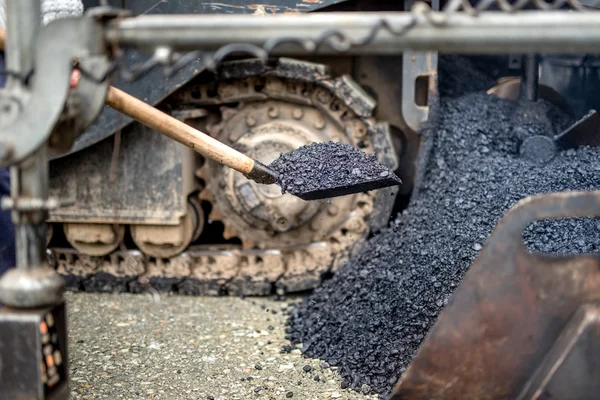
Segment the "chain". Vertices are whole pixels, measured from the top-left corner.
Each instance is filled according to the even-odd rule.
[[[453,13],[461,10],[471,15],[477,15],[480,11],[493,10],[495,9],[503,12],[512,13],[532,8],[545,11],[565,9],[566,8],[581,11],[597,10],[597,8],[584,5],[578,0],[555,0],[551,1],[539,0],[517,0],[513,2],[506,0],[481,0],[474,5],[468,0],[450,0],[444,9],[444,13]]]

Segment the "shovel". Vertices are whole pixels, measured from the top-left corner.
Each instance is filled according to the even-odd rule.
[[[520,152],[522,157],[538,164],[544,164],[552,160],[560,150],[572,149],[582,146],[600,147],[600,116],[595,110],[591,110],[585,116],[558,135],[551,137],[538,135],[527,138],[521,145]]]
[[[202,132],[164,113],[150,105],[112,86],[108,89],[106,104],[118,111],[155,130],[215,161],[238,171],[248,178],[260,184],[279,184],[278,173],[272,168],[263,164],[256,160],[245,155]],[[304,200],[314,200],[330,198],[388,187],[400,184],[400,180],[393,172],[388,170],[386,176],[369,177],[355,180],[350,184],[346,182],[333,183],[331,187],[322,187],[317,190],[303,191],[294,191],[292,194]],[[379,163],[370,157],[365,157],[365,163]]]

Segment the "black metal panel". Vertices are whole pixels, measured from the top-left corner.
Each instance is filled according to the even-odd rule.
[[[225,0],[218,2],[191,0],[131,0],[125,2],[126,8],[132,11],[134,15],[145,14],[201,14],[221,13],[244,14],[262,13],[309,12],[346,0],[317,0],[313,1],[293,0],[271,0],[270,4],[255,4],[250,0]],[[189,64],[170,77],[165,76],[163,68],[157,68],[135,82],[128,82],[119,78],[113,85],[126,92],[151,104],[155,105],[203,71],[203,66],[200,60]],[[132,122],[131,118],[123,116],[118,112],[106,106],[95,122],[75,142],[69,152],[51,158],[58,159],[81,150],[101,141]],[[130,66],[140,63],[147,59],[150,55],[135,51],[130,51],[127,56],[126,65]],[[94,0],[89,0],[88,3],[94,5]],[[119,2],[115,0],[112,4]]]
[[[65,303],[50,308],[37,310],[14,310],[6,308],[0,309],[0,399],[37,400],[65,400],[69,399],[68,376],[68,360]]]

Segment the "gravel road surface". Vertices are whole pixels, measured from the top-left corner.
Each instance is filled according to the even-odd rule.
[[[216,400],[259,399],[356,399],[367,400],[376,398],[340,388],[342,380],[334,367],[329,367],[319,360],[303,358],[298,349],[282,354],[281,348],[289,343],[285,338],[286,309],[291,309],[290,302],[299,302],[301,298],[289,298],[285,301],[276,301],[266,298],[205,298],[161,295],[160,299],[151,295],[67,293],[69,316],[71,383],[72,399],[212,399]]]

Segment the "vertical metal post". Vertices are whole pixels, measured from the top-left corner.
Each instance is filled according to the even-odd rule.
[[[32,51],[37,33],[41,25],[41,0],[7,0],[6,6],[7,16],[6,66],[9,71],[27,74],[31,70],[33,63]],[[6,87],[13,88],[9,86],[22,83],[14,77],[9,77]]]
[[[11,167],[11,194],[14,206],[12,217],[15,227],[17,268],[4,274],[0,280],[0,303],[17,308],[32,308],[56,304],[61,301],[64,285],[62,278],[48,266],[45,258],[47,209],[21,211],[17,205],[31,199],[44,200],[48,198],[49,179],[47,146],[45,143],[39,150],[17,165]],[[8,70],[14,73],[7,82],[7,90],[18,92],[27,90],[27,82],[22,78],[30,75],[33,67],[33,51],[38,32],[41,26],[41,0],[7,0],[7,26],[6,65]]]
[[[38,210],[30,212],[21,212],[16,210],[12,212],[15,225],[16,253],[17,267],[29,269],[44,265],[45,255],[46,227],[47,210]],[[18,165],[11,168],[11,191],[14,197],[26,198],[47,199],[49,190],[48,186],[49,180],[47,146],[43,145],[38,151]]]
[[[538,95],[539,67],[539,58],[537,54],[528,54],[528,55],[523,56],[520,98],[530,101],[537,101]]]

